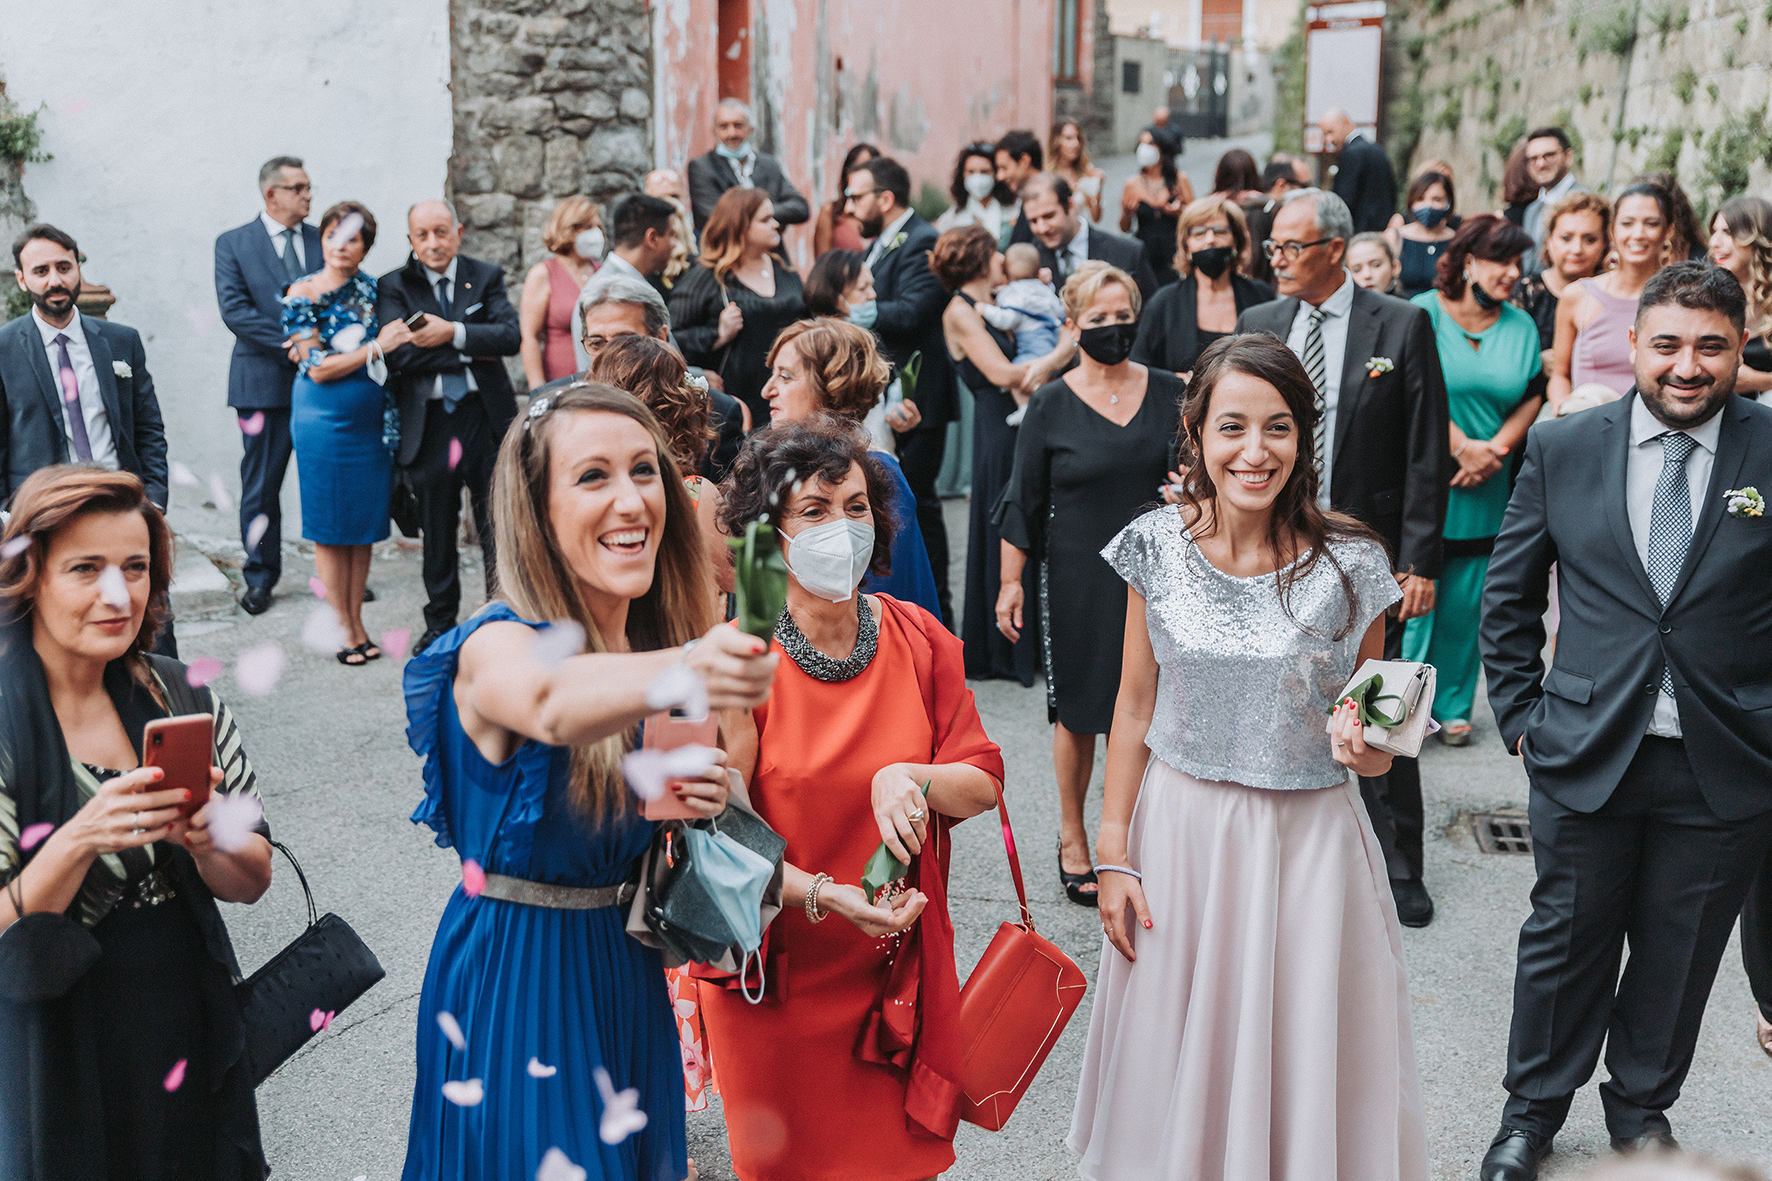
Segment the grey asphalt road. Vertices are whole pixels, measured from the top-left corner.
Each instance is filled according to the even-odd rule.
[[[322,912],[335,911],[353,924],[384,965],[388,977],[262,1086],[258,1095],[266,1148],[279,1177],[313,1181],[392,1181],[401,1171],[412,1090],[417,999],[435,924],[460,872],[457,860],[407,820],[420,795],[418,762],[405,745],[399,664],[390,659],[356,670],[299,647],[302,621],[319,605],[306,588],[312,556],[291,555],[278,603],[262,618],[235,615],[184,639],[185,655],[232,656],[272,638],[290,650],[290,663],[275,694],[258,700],[242,696],[225,677],[217,684],[238,714],[277,835],[300,855]],[[1514,942],[1533,878],[1529,858],[1479,853],[1460,819],[1467,811],[1523,805],[1527,787],[1517,761],[1503,755],[1486,711],[1478,714],[1476,743],[1463,750],[1431,748],[1423,762],[1429,821],[1426,875],[1440,911],[1432,927],[1404,933],[1412,983],[1414,1028],[1436,1181],[1470,1181],[1497,1120],[1510,1004]],[[1695,1065],[1672,1119],[1676,1134],[1691,1147],[1772,1167],[1772,1064],[1752,1043],[1752,1011],[1737,950],[1732,944],[1713,993]],[[1057,809],[1042,691],[993,681],[975,685],[985,724],[1007,756],[1009,800],[1039,929],[1072,954],[1092,981],[1102,946],[1094,913],[1066,902],[1052,869]],[[962,1126],[954,1181],[1067,1181],[1077,1173],[1064,1144],[1091,1001],[1086,1000],[1010,1123],[998,1134]],[[1013,891],[996,825],[980,822],[958,828],[951,891],[961,971],[970,970],[999,924],[1015,916]],[[250,972],[301,931],[301,901],[292,875],[280,861],[272,892],[256,907],[223,906],[243,964]],[[422,595],[417,554],[410,548],[383,547],[371,576],[381,600],[365,609],[371,631],[418,626]],[[1608,1149],[1595,1091],[1590,1085],[1580,1096],[1546,1175],[1565,1177]],[[688,1120],[691,1149],[709,1179],[730,1178],[718,1104]],[[957,550],[964,552],[965,501],[947,506]],[[225,523],[187,511],[174,516],[225,537]]]

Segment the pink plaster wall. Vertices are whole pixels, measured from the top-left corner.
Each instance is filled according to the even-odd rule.
[[[926,180],[945,190],[959,146],[974,139],[993,139],[1011,128],[1030,128],[1044,140],[1051,120],[1052,0],[750,0],[751,104],[760,118],[773,117],[775,153],[815,210],[834,197],[837,171],[848,148],[864,139],[881,147],[911,172],[913,197]],[[713,146],[712,115],[719,96],[716,35],[718,0],[653,0],[655,63],[659,79],[655,150],[660,163],[679,168]],[[790,249],[802,269],[810,265],[810,227],[789,234]],[[1085,20],[1080,55],[1087,85],[1091,21]]]

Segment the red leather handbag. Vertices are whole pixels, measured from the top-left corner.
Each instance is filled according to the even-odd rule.
[[[991,1131],[1002,1129],[1085,995],[1086,981],[1079,967],[1053,943],[1036,933],[1028,907],[1019,860],[1001,788],[997,787],[997,802],[1008,859],[1020,905],[1020,923],[1003,923],[959,994],[963,1048],[961,1066],[963,1101],[960,1118]]]

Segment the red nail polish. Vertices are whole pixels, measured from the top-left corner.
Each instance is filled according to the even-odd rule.
[[[1150,929],[1153,925],[1150,920],[1145,920],[1143,925],[1146,929]]]
[[[185,790],[183,794],[184,801],[189,801],[192,797],[193,793],[189,790]]]

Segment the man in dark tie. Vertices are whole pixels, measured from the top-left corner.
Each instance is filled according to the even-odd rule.
[[[1021,188],[1021,207],[1040,252],[1042,266],[1051,272],[1053,286],[1060,291],[1083,261],[1103,260],[1132,276],[1146,301],[1157,289],[1156,279],[1143,254],[1142,244],[1137,240],[1107,231],[1078,216],[1071,206],[1071,187],[1065,179],[1049,173],[1037,173]]]
[[[1707,997],[1743,900],[1772,840],[1772,517],[1761,515],[1762,489],[1772,489],[1772,410],[1733,394],[1747,316],[1743,290],[1727,271],[1708,263],[1678,262],[1656,274],[1642,292],[1632,333],[1636,385],[1621,401],[1533,428],[1489,566],[1479,634],[1491,701],[1506,746],[1522,756],[1531,783],[1529,811],[1537,880],[1520,938],[1501,1127],[1481,1165],[1482,1181],[1530,1181],[1605,1046],[1608,1074],[1599,1095],[1614,1149],[1625,1152],[1676,1146],[1667,1115],[1691,1066]],[[1543,666],[1544,614],[1554,562],[1561,612],[1553,667]]]
[[[716,106],[715,118],[716,148],[690,161],[687,170],[695,232],[699,235],[723,193],[734,187],[759,188],[770,196],[776,220],[783,226],[805,223],[811,215],[807,199],[791,184],[777,158],[758,152],[752,141],[754,127],[749,106],[735,98],[725,98]]]
[[[401,436],[396,459],[418,494],[422,525],[424,578],[428,599],[424,614],[425,631],[413,649],[415,656],[456,623],[461,597],[457,537],[462,489],[467,488],[482,550],[487,595],[494,593],[496,573],[493,528],[489,505],[490,482],[499,444],[515,413],[515,395],[502,357],[516,355],[520,346],[519,314],[509,301],[500,267],[459,253],[462,227],[450,202],[434,200],[413,205],[408,220],[411,255],[405,265],[378,280],[377,316],[382,324],[425,313],[411,343],[397,349],[386,358],[401,419]]]
[[[228,403],[242,419],[240,526],[247,557],[241,574],[247,588],[240,601],[244,609],[255,616],[268,608],[281,571],[281,489],[293,451],[289,428],[291,391],[297,368],[288,356],[285,335],[280,329],[282,293],[296,280],[321,268],[319,230],[305,222],[312,198],[311,185],[300,158],[279,155],[266,162],[259,171],[258,187],[265,207],[251,222],[220,235],[215,245],[215,285],[222,319],[236,339],[229,368]],[[256,544],[246,542],[260,516],[266,522]]]

